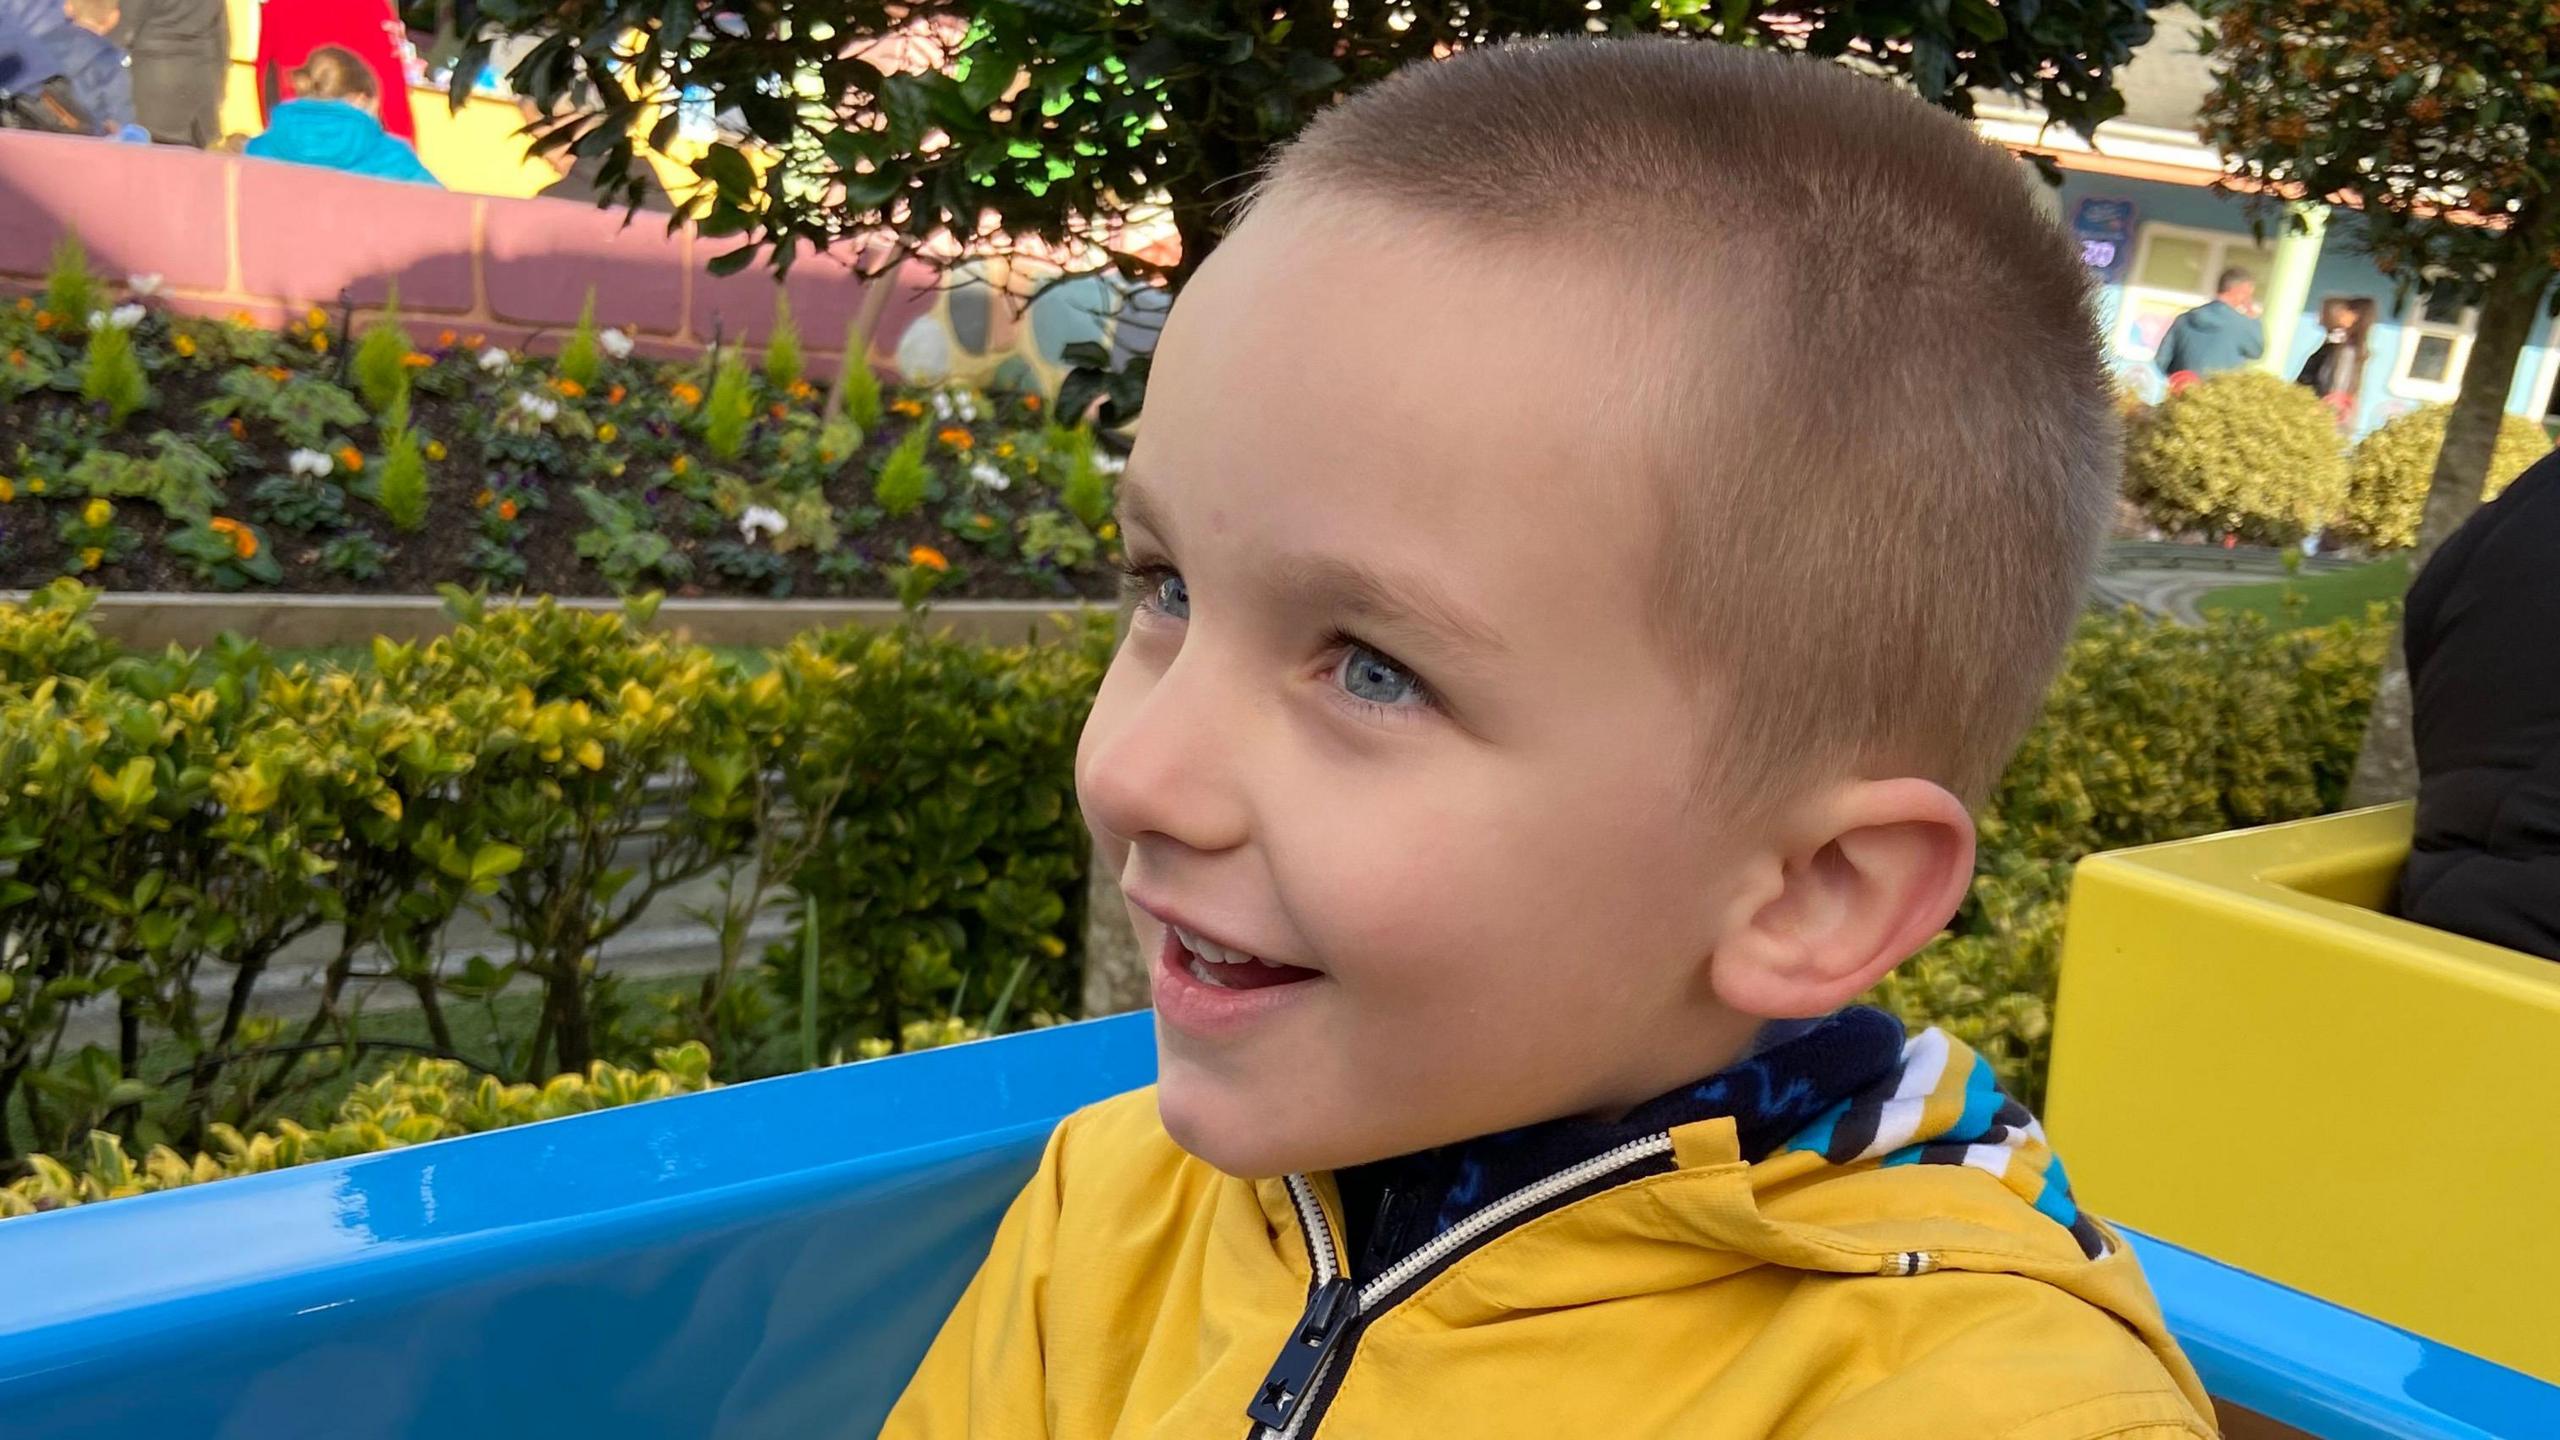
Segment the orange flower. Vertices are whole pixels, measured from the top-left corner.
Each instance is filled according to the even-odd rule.
[[[290,372],[282,367],[271,366],[266,368],[262,373],[273,382],[280,384],[285,383],[290,377]]]
[[[237,557],[243,560],[254,558],[258,551],[259,544],[255,533],[239,522],[227,517],[214,517],[207,524],[213,532],[229,536]]]
[[[787,414],[787,407],[783,404],[778,402],[769,407],[770,416],[777,420],[783,419]]]
[[[909,398],[902,398],[892,402],[888,408],[894,413],[909,418],[920,417],[925,409],[922,403]]]
[[[585,387],[573,378],[561,377],[553,381],[553,386],[559,394],[571,398],[578,398],[585,394]]]
[[[473,502],[475,508],[485,508],[492,504],[495,498],[491,490],[484,488],[475,495]]]
[[[427,368],[435,363],[432,356],[414,351],[403,356],[401,362],[404,367],[415,369]]]
[[[48,311],[39,310],[35,316],[35,326],[40,331],[49,331],[54,323],[54,316]]]
[[[347,446],[338,451],[336,457],[342,469],[352,472],[360,472],[363,467],[363,454],[353,446]]]
[[[485,334],[473,333],[466,342],[468,347],[475,350],[483,348],[486,342]]]
[[[793,381],[787,392],[794,398],[805,401],[814,398],[816,391],[805,379]]]
[[[439,337],[439,347],[449,349],[457,343],[457,336],[455,331],[449,328],[441,331]]]
[[[520,512],[518,503],[511,499],[500,501],[497,506],[497,511],[501,519],[510,522],[516,519]]]
[[[227,423],[227,429],[235,440],[246,440],[246,428],[244,423],[239,417],[233,417]]]
[[[244,329],[254,328],[256,324],[256,318],[244,308],[233,312],[228,318],[228,323],[235,328]]]
[[[933,547],[918,545],[910,551],[909,560],[912,565],[938,572],[947,572],[950,567],[948,559],[939,551]]]
[[[198,348],[196,343],[189,334],[180,333],[173,338],[173,349],[183,358],[192,358],[197,354]]]
[[[1025,395],[1021,401],[1025,409],[1035,412],[1039,411],[1043,405],[1042,399],[1037,395]]]
[[[24,314],[32,312],[35,307],[35,301],[30,297],[21,296],[16,302],[16,307],[19,313]]]
[[[688,382],[678,381],[670,387],[670,394],[678,403],[688,406],[698,404],[702,397],[702,392],[698,387]]]
[[[974,438],[968,430],[955,426],[945,428],[938,432],[937,439],[952,450],[966,452],[974,446]]]
[[[626,397],[627,392],[624,386],[618,383],[611,386],[606,397],[609,404],[618,405],[622,403]]]
[[[25,350],[13,347],[9,354],[9,364],[13,367],[23,366],[26,362]]]
[[[985,513],[981,512],[972,515],[972,523],[982,528],[992,527],[995,523],[992,517]]]

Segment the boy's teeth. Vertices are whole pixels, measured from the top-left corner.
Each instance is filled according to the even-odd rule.
[[[1196,960],[1223,965],[1234,965],[1260,963],[1258,958],[1242,952],[1231,950],[1181,928],[1174,927],[1178,939]]]

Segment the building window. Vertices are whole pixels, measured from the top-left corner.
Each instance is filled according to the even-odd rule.
[[[2274,265],[2274,252],[2248,234],[2233,234],[2154,223],[2143,226],[2138,235],[2134,262],[2124,287],[2114,344],[2121,355],[2146,360],[2154,355],[2167,328],[2178,315],[2213,298],[2213,284],[2223,270],[2235,266],[2249,271],[2263,287]]]
[[[2477,318],[2477,309],[2462,304],[2458,294],[2429,294],[2404,315],[2399,353],[2390,387],[2396,395],[2424,401],[2449,401],[2455,398],[2468,359]]]

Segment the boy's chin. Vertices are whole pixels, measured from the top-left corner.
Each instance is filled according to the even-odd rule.
[[[1381,1157],[1361,1152],[1357,1137],[1341,1135],[1302,1095],[1264,1094],[1221,1077],[1204,1076],[1169,1058],[1160,1077],[1157,1095],[1160,1119],[1170,1137],[1186,1152],[1223,1173],[1242,1179],[1259,1179],[1340,1168]]]

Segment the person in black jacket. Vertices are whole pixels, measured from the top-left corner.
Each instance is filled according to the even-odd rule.
[[[2408,593],[2405,630],[2420,786],[2413,848],[2402,875],[2399,910],[2408,920],[2560,960],[2560,665],[2552,646],[2560,631],[2560,455],[2544,458],[2458,530],[2420,572]]]

